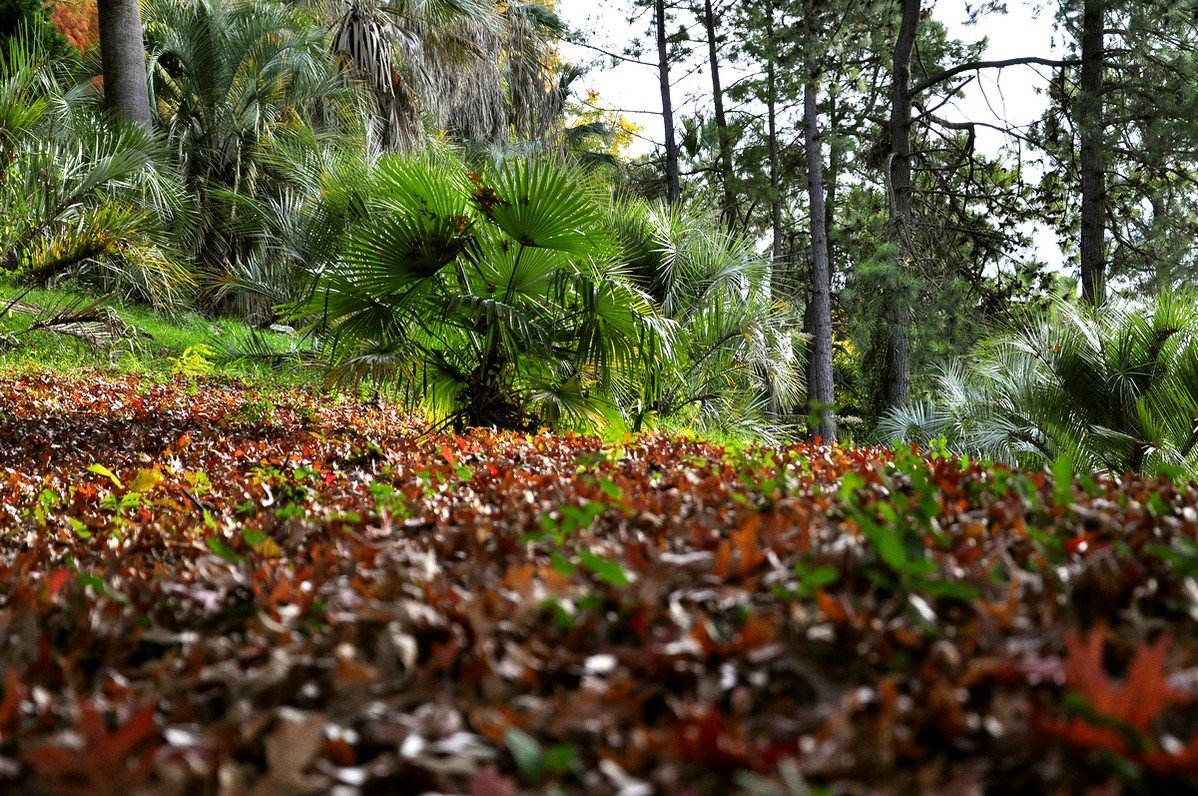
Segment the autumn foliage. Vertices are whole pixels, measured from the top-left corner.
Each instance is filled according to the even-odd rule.
[[[1154,644],[1137,646],[1128,668],[1126,680],[1118,684],[1109,676],[1104,665],[1103,656],[1107,634],[1104,626],[1100,626],[1085,637],[1073,632],[1066,640],[1065,682],[1079,697],[1077,715],[1064,721],[1046,722],[1049,731],[1083,748],[1104,749],[1134,760],[1153,769],[1198,771],[1198,731],[1182,747],[1180,739],[1172,738],[1174,750],[1162,750],[1154,740],[1154,724],[1173,706],[1190,704],[1195,695],[1170,684],[1166,666],[1169,649],[1168,637],[1162,634]]]
[[[63,35],[67,42],[80,51],[85,51],[98,43],[98,8],[95,0],[53,0],[50,4],[52,22]]]
[[[585,437],[494,433],[429,435],[387,406],[305,391],[253,389],[209,379],[165,381],[90,373],[75,377],[10,376],[0,380],[0,674],[0,790],[94,793],[540,793],[554,786],[585,793],[791,793],[798,783],[842,793],[1115,792],[1123,788],[1193,789],[1198,781],[1198,633],[1198,494],[1160,479],[1091,479],[1059,467],[1050,475],[896,451],[803,446],[736,450],[662,436],[611,443]]]

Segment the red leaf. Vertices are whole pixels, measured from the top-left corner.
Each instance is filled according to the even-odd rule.
[[[45,579],[46,588],[45,592],[45,596],[48,601],[53,601],[61,589],[72,579],[74,574],[70,569],[64,568],[60,568],[48,573]]]
[[[126,723],[109,733],[100,713],[91,705],[79,705],[78,729],[84,741],[81,748],[68,748],[46,745],[25,752],[25,761],[41,779],[66,787],[89,787],[100,793],[124,793],[145,779],[153,760],[156,705],[150,704],[135,711]],[[140,746],[146,747],[134,757],[134,750]]]
[[[674,741],[679,757],[704,766],[715,768],[736,768],[751,765],[751,757],[748,748],[736,722],[725,719],[713,705],[704,715],[674,726]]]
[[[10,668],[5,675],[4,698],[0,705],[0,731],[6,732],[8,728],[17,717],[24,694],[26,689],[22,683],[16,669]]]

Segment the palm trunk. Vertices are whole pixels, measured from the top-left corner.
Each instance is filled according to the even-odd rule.
[[[1082,58],[1078,122],[1081,146],[1081,178],[1082,188],[1080,266],[1083,299],[1090,306],[1100,306],[1105,300],[1105,176],[1102,163],[1103,129],[1103,86],[1105,19],[1105,0],[1085,0],[1082,24]]]
[[[733,158],[732,147],[724,104],[724,98],[720,73],[715,19],[711,0],[704,0],[704,24],[707,37],[716,123],[719,151],[719,166],[723,196],[723,204],[721,218],[724,225],[732,229],[738,217],[733,186]]]
[[[147,76],[147,67],[138,0],[98,0],[98,27],[106,104],[115,113],[148,129],[152,123]]]
[[[655,0],[656,22],[656,39],[658,54],[659,79],[664,127],[666,158],[667,200],[670,205],[677,203],[681,197],[679,158],[674,125],[666,26],[665,0]]]
[[[813,65],[808,61],[806,85],[804,91],[804,136],[806,152],[811,238],[811,353],[808,363],[807,377],[809,432],[829,444],[836,439],[836,424],[833,410],[834,400],[830,291],[830,269],[823,176],[822,145],[818,129],[818,99]]]
[[[888,409],[903,408],[908,405],[910,394],[910,298],[907,284],[912,253],[911,234],[913,181],[911,127],[911,99],[909,93],[912,54],[921,13],[921,0],[902,0],[902,13],[899,32],[894,52],[890,124],[891,146],[889,169],[890,215],[887,239],[894,253],[896,272],[887,292],[886,307],[887,332],[884,399]]]

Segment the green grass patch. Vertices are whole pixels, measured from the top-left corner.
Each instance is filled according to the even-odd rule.
[[[167,312],[110,298],[99,300],[73,288],[33,289],[9,282],[0,282],[0,372],[61,371],[93,366],[125,373],[201,375],[216,375],[235,379],[294,384],[317,380],[321,371],[305,363],[306,340],[301,336],[254,328],[237,319],[207,317],[189,308]]]

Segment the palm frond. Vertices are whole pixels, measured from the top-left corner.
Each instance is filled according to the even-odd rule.
[[[1050,461],[1065,452],[1080,466],[1120,473],[1159,466],[1190,467],[1198,418],[1198,297],[1177,293],[1152,306],[1113,302],[1098,312],[1061,302],[1046,314],[1027,314],[1011,330],[978,346],[973,359],[946,369],[939,379],[934,404],[917,412],[893,413],[879,425],[883,434],[909,427],[919,434],[944,434],[954,449],[1015,462]]]
[[[474,199],[481,213],[522,246],[552,249],[575,255],[591,254],[602,248],[610,248],[614,243],[602,225],[603,217],[597,197],[580,184],[568,170],[546,159],[534,160],[519,159],[507,162],[478,186]]]

